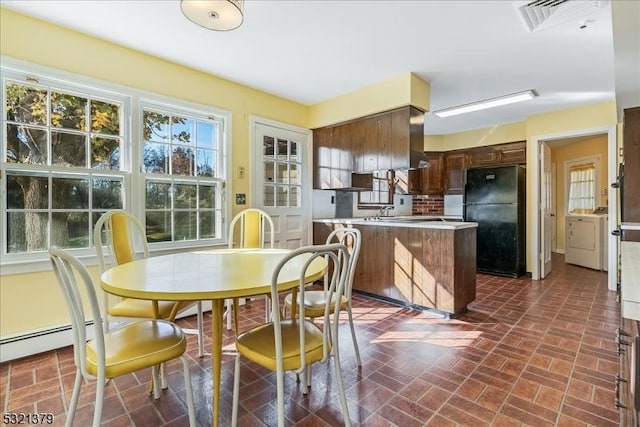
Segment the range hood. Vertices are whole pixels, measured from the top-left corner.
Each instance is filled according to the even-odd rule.
[[[418,151],[410,150],[410,169],[417,169],[428,168],[430,165],[429,161],[427,157],[423,151]]]

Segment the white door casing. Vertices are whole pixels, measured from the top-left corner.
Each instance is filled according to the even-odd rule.
[[[551,261],[552,239],[552,196],[553,192],[552,183],[551,156],[550,147],[545,143],[540,143],[540,163],[541,167],[540,198],[541,231],[540,236],[541,242],[540,277],[545,278],[551,271],[552,265]]]
[[[274,238],[274,247],[293,249],[310,244],[312,232],[311,189],[311,131],[258,117],[251,117],[251,182],[252,206],[266,211],[273,218],[275,231]]]

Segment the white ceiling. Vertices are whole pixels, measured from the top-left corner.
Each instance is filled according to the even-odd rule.
[[[581,20],[577,19],[541,31],[529,32],[521,20],[514,4],[523,2],[496,1],[274,0],[249,0],[245,2],[245,19],[241,28],[228,32],[215,32],[198,27],[182,15],[179,1],[97,1],[16,1],[2,0],[2,6],[207,72],[305,104],[311,105],[411,71],[431,83],[431,111],[533,88],[541,95],[535,100],[445,119],[426,114],[425,134],[445,134],[523,120],[533,114],[615,99],[614,54],[610,4],[606,1],[600,10]],[[587,27],[581,30],[578,25],[586,20]]]

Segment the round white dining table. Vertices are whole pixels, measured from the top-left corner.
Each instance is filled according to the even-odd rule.
[[[108,270],[101,275],[101,287],[105,292],[123,297],[157,301],[193,301],[212,300],[212,350],[213,402],[212,425],[219,426],[221,360],[222,350],[224,299],[269,294],[271,290],[272,273],[275,267],[289,251],[285,249],[223,249],[217,250],[178,253],[147,258],[119,265]],[[281,272],[277,281],[279,292],[294,289],[298,284],[301,272],[308,255],[302,255],[292,259]],[[305,282],[311,282],[322,277],[326,269],[326,261],[321,257],[317,257],[309,266],[305,275]]]

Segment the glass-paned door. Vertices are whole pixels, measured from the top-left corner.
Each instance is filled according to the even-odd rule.
[[[309,134],[258,123],[254,123],[254,153],[253,184],[254,206],[264,210],[270,214],[275,223],[275,247],[296,248],[310,243],[311,213],[310,205],[311,185],[310,167],[308,166]]]

